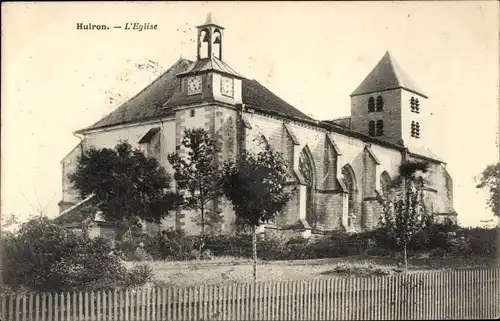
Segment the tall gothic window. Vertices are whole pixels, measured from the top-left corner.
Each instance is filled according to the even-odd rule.
[[[353,226],[356,213],[355,199],[356,191],[354,174],[352,168],[348,165],[343,166],[341,171],[342,175],[342,179],[348,193],[348,215],[347,224],[348,229],[351,229]]]
[[[309,224],[313,225],[314,221],[313,213],[312,194],[312,190],[314,179],[314,175],[313,170],[312,163],[308,154],[305,149],[306,147],[301,151],[299,158],[299,170],[304,178],[307,185],[306,204],[306,220]]]
[[[383,100],[382,96],[379,95],[377,98],[376,103],[376,109],[377,113],[379,111],[383,111],[384,104],[384,100]]]
[[[368,100],[368,112],[374,112],[375,110],[375,101],[373,97],[370,97]]]

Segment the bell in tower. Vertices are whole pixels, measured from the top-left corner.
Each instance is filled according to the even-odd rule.
[[[197,59],[203,59],[215,57],[222,61],[222,42],[223,32],[224,28],[219,25],[215,23],[211,13],[209,13],[204,24],[197,27],[198,31],[198,44]]]

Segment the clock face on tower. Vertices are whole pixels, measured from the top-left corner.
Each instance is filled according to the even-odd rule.
[[[188,95],[192,95],[201,93],[202,89],[202,76],[200,75],[195,76],[189,77],[187,82],[188,84]]]
[[[224,75],[221,79],[221,93],[226,96],[233,97],[234,91],[234,79],[232,78],[224,77]]]

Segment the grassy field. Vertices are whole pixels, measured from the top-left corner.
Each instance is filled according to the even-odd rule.
[[[377,257],[358,256],[341,258],[317,260],[291,261],[258,262],[257,275],[258,281],[304,280],[314,278],[338,276],[359,276],[393,274],[401,271],[394,259]],[[227,259],[211,261],[170,262],[166,261],[140,262],[133,264],[148,264],[153,270],[155,284],[162,285],[193,286],[203,284],[212,284],[246,282],[252,282],[252,262]],[[433,270],[478,268],[491,267],[497,266],[497,261],[491,258],[471,257],[463,258],[437,258],[409,259],[409,269],[411,273]]]

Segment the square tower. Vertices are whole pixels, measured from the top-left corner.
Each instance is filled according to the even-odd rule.
[[[351,95],[351,129],[364,134],[404,146],[413,145],[422,146],[429,120],[430,113],[424,101],[428,98],[402,69],[387,51],[380,61]]]

